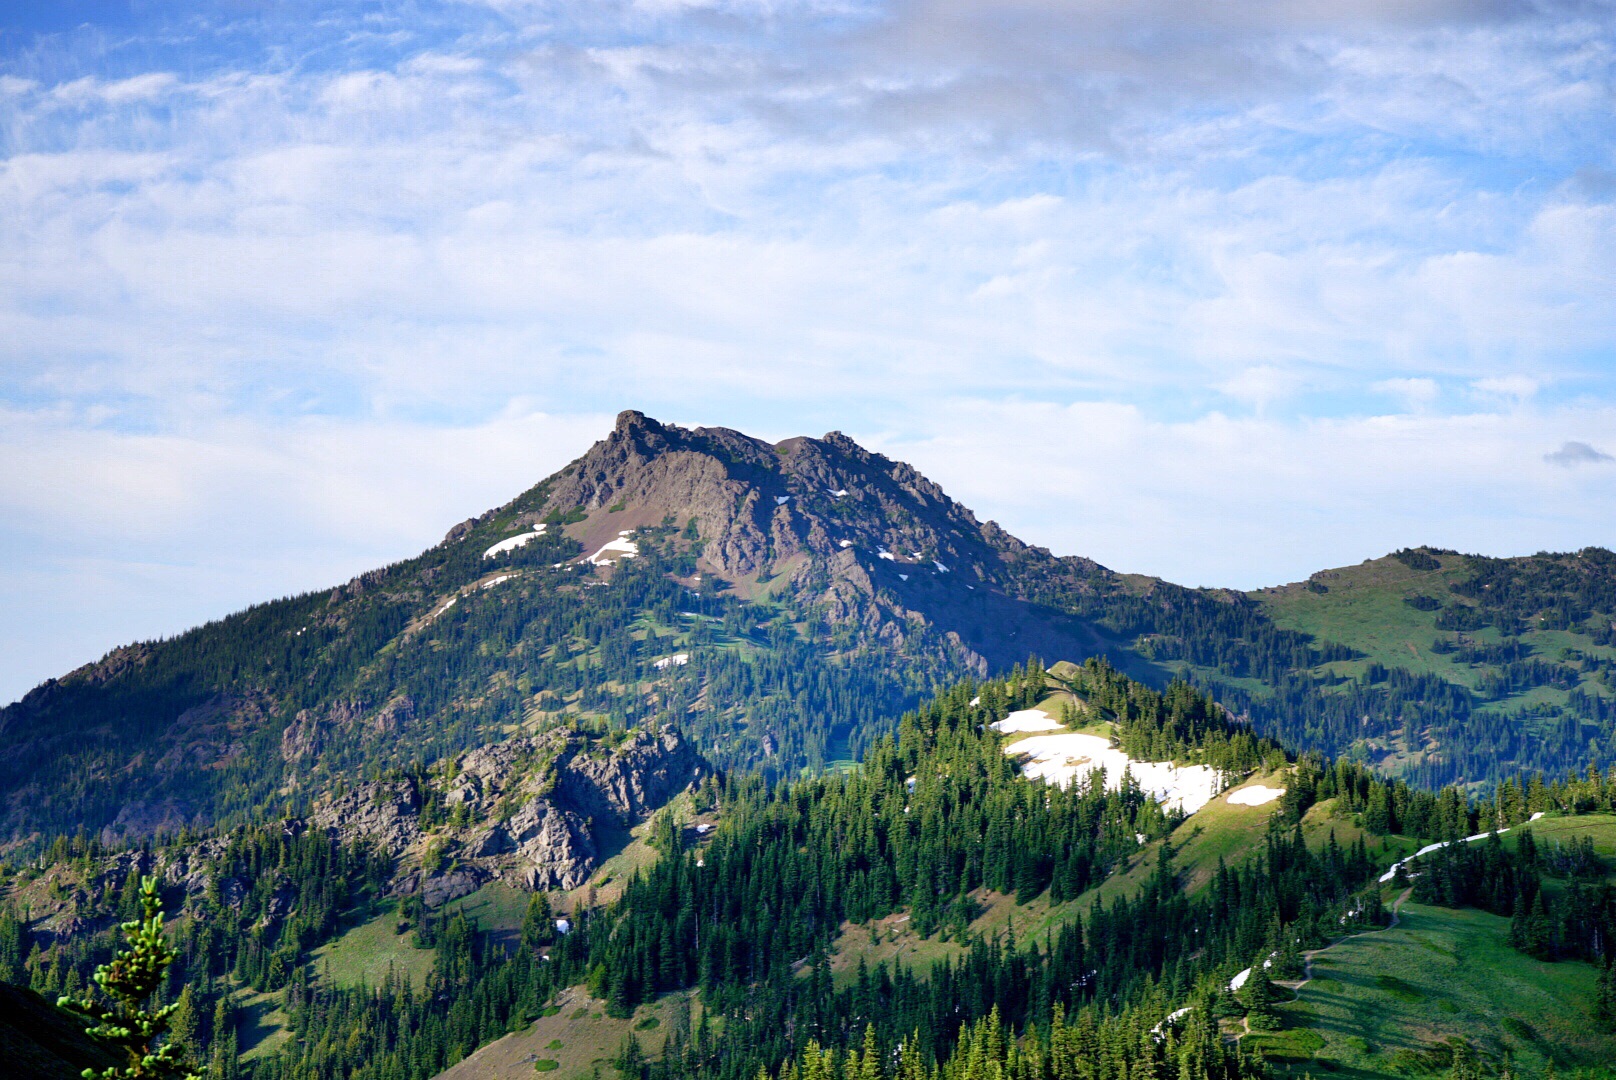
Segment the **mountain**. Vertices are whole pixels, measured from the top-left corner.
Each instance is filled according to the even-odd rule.
[[[1432,789],[1450,781],[1485,784],[1526,768],[1558,773],[1612,762],[1616,557],[1601,549],[1500,561],[1419,549],[1269,591],[1190,589],[1030,546],[976,516],[911,467],[871,452],[839,433],[772,444],[728,429],[667,426],[631,410],[583,456],[503,506],[456,526],[431,550],[328,590],[266,603],[168,640],[136,643],[37,689],[0,713],[0,837],[15,846],[89,829],[107,842],[305,812],[332,788],[434,763],[487,743],[578,722],[613,731],[652,721],[678,727],[711,765],[788,776],[859,757],[901,710],[962,676],[985,676],[1032,656],[1078,660],[1099,655],[1150,686],[1180,675],[1208,689],[1241,719],[1299,750],[1348,755]]]
[[[866,451],[840,434],[773,445],[724,429],[681,429],[626,411],[608,436],[563,470],[503,506],[456,526],[431,550],[332,589],[267,603],[168,640],[134,644],[36,690],[0,713],[0,730],[11,751],[0,765],[0,833],[16,840],[89,829],[109,840],[303,809],[334,782],[425,761],[578,716],[616,727],[657,719],[677,723],[718,767],[758,764],[785,773],[854,755],[882,721],[946,680],[996,670],[1033,654],[1083,657],[1109,646],[1092,624],[1022,598],[1015,589],[1021,563],[1055,561],[975,517],[910,467]]]

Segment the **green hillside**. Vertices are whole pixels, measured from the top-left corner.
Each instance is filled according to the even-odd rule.
[[[1505,784],[1483,801],[1455,788],[1424,792],[1355,763],[1287,753],[1184,682],[1158,691],[1093,660],[959,684],[895,721],[855,767],[773,783],[753,772],[710,777],[647,818],[572,888],[530,897],[506,877],[425,901],[422,872],[466,873],[500,821],[520,818],[481,750],[428,775],[375,782],[342,806],[357,820],[411,805],[432,809],[426,832],[396,857],[292,821],[180,838],[161,848],[109,849],[83,838],[7,875],[0,917],[0,966],[50,993],[84,985],[129,901],[137,865],[159,868],[168,884],[176,979],[190,987],[184,1040],[203,1059],[245,1051],[228,1080],[423,1080],[453,1067],[455,1078],[509,1080],[543,1069],[576,1080],[797,1080],[853,1074],[873,1080],[1260,1080],[1273,1068],[1442,1077],[1453,1063],[1480,1062],[1463,1080],[1502,1074],[1546,1078],[1548,1062],[1574,1072],[1605,1053],[1616,1025],[1616,977],[1600,966],[1615,930],[1616,776]],[[1104,732],[1128,764],[1102,785],[1079,769],[1063,787],[1024,775],[1023,730],[1000,734],[996,722],[1042,706],[1063,753],[1100,753],[1088,732]],[[1126,778],[1156,768],[1178,778],[1221,775],[1225,789],[1189,814],[1158,803]],[[1422,920],[1381,932],[1387,899],[1406,890]],[[1239,972],[1273,969],[1276,1004],[1257,990],[1222,991]],[[1428,843],[1480,835],[1424,854],[1388,884],[1379,881],[1389,864]],[[1285,1005],[1309,954],[1351,994],[1316,979]],[[1461,965],[1424,983],[1428,953]],[[1399,948],[1356,961],[1352,950],[1371,940]],[[1512,1026],[1506,998],[1538,995]],[[469,812],[478,784],[491,817]],[[561,799],[561,777],[533,797]]]
[[[1454,777],[1474,781],[1492,778],[1503,760],[1559,771],[1598,762],[1616,716],[1616,603],[1610,554],[1596,549],[1572,554],[1496,560],[1422,549],[1318,573],[1304,582],[1251,593],[1276,626],[1351,650],[1352,657],[1315,666],[1313,676],[1339,681],[1343,689],[1397,683],[1401,671],[1451,686],[1446,710],[1410,708],[1412,722],[1370,733],[1347,748],[1387,771],[1420,777],[1453,765]],[[1417,705],[1428,705],[1433,695],[1426,689]]]
[[[1548,963],[1522,954],[1508,945],[1509,919],[1469,909],[1457,910],[1404,903],[1395,927],[1346,939],[1312,958],[1311,978],[1296,991],[1296,1002],[1277,1007],[1286,1029],[1248,1037],[1289,1074],[1388,1078],[1442,1074],[1452,1068],[1456,1044],[1469,1043],[1489,1074],[1508,1068],[1519,1076],[1545,1076],[1551,1067],[1563,1074],[1613,1076],[1608,1064],[1616,1059],[1616,1036],[1593,1012],[1598,969],[1575,961]]]

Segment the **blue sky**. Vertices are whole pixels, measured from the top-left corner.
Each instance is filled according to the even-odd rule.
[[[621,407],[778,438],[837,429],[916,464],[968,504],[1036,544],[1192,584],[1268,585],[1419,542],[1498,554],[1616,544],[1616,11],[1610,3],[1132,0],[699,2],[191,3],[0,3],[0,461],[0,701],[127,640],[170,633],[259,599],[329,584],[434,543],[452,523],[500,502],[583,451]]]

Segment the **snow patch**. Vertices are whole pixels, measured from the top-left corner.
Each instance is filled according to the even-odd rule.
[[[847,496],[850,493],[845,489],[837,489],[828,493],[833,497],[839,498]]]
[[[1051,718],[1047,712],[1037,709],[1029,709],[1010,713],[1006,718],[990,725],[993,730],[1006,734],[1021,732],[1038,732],[1061,729],[1063,725]],[[970,703],[974,706],[980,702],[979,698]]]
[[[1460,840],[1428,844],[1409,856],[1396,862],[1383,874],[1379,877],[1378,882],[1385,883],[1391,881],[1400,867],[1424,855],[1441,849],[1456,843],[1470,843],[1485,839],[1494,833],[1501,834],[1509,832],[1509,827],[1464,837]],[[1541,811],[1528,820],[1534,821],[1543,815]]]
[[[784,505],[792,497],[788,495],[786,496],[776,496],[775,501],[777,506]]]
[[[839,546],[844,549],[853,546],[853,541],[844,539],[839,542]]]
[[[610,557],[614,555],[620,558],[632,558],[638,555],[638,547],[636,543],[626,538],[626,532],[602,546],[595,554],[588,557],[586,561],[593,565],[601,565],[614,560]]]
[[[1164,1027],[1175,1024],[1193,1011],[1194,1006],[1188,1006],[1177,1010],[1169,1014],[1157,1025],[1151,1029],[1151,1034],[1159,1041],[1164,1038]]]
[[[1252,970],[1251,968],[1247,968],[1236,974],[1231,980],[1228,986],[1229,992],[1236,992],[1244,985],[1249,978]]]
[[[934,560],[934,564],[938,572],[943,573],[949,573],[949,568],[939,561]]]
[[[975,707],[980,705],[981,700],[980,695],[972,699],[969,703],[969,707]]]
[[[487,549],[483,554],[483,558],[491,558],[508,551],[514,550],[523,546],[529,542],[545,535],[547,528],[547,524],[539,524],[530,532],[511,537],[497,543]]]
[[[901,580],[905,581],[909,580],[909,575],[901,573],[897,576],[899,576]]]
[[[1026,755],[1030,760],[1022,769],[1024,777],[1043,780],[1065,787],[1096,769],[1105,770],[1107,787],[1114,790],[1121,787],[1125,773],[1130,773],[1141,790],[1170,810],[1177,809],[1187,814],[1195,813],[1217,794],[1220,782],[1218,771],[1206,765],[1179,766],[1172,763],[1135,761],[1103,737],[1083,734],[1036,735],[1005,746],[1004,752],[1009,755]]]
[[[653,667],[659,670],[663,670],[670,666],[683,666],[688,664],[690,657],[688,653],[678,653],[654,661]]]
[[[890,552],[885,549],[881,549],[877,552],[879,558],[891,561],[896,561],[896,557]]]
[[[480,586],[481,589],[486,590],[506,581],[513,579],[516,575],[512,574],[507,574],[498,576],[484,582]]]
[[[1283,788],[1271,788],[1261,784],[1257,784],[1235,790],[1228,795],[1227,802],[1232,805],[1260,806],[1273,801],[1284,795],[1287,789]]]

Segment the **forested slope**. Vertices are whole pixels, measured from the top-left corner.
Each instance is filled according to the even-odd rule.
[[[586,888],[535,896],[519,925],[479,927],[465,905],[423,906],[415,873],[420,852],[461,850],[432,839],[468,835],[453,813],[432,817],[414,854],[395,859],[335,831],[251,827],[176,843],[198,846],[170,888],[183,1040],[222,1077],[424,1080],[487,1042],[532,1023],[566,987],[583,987],[603,1014],[630,1018],[642,1004],[697,997],[700,1013],[673,1010],[654,1058],[628,1043],[609,1067],[625,1080],[755,1080],[759,1072],[876,1078],[991,1076],[1190,1079],[1264,1076],[1258,1040],[1229,1039],[1272,1022],[1282,991],[1227,993],[1230,977],[1250,967],[1280,980],[1295,975],[1304,951],[1385,922],[1384,903],[1405,885],[1378,881],[1387,860],[1428,841],[1460,841],[1408,867],[1422,902],[1509,911],[1517,953],[1564,964],[1605,963],[1616,926],[1608,850],[1524,839],[1532,815],[1616,811],[1616,783],[1603,776],[1557,783],[1503,783],[1486,802],[1385,781],[1358,764],[1294,756],[1229,718],[1209,697],[1182,683],[1157,692],[1094,660],[1053,680],[1036,664],[1000,680],[960,684],[898,721],[857,768],[776,784],[741,772],[703,782],[683,810],[658,817],[649,835],[655,853],[610,902]],[[1134,785],[1082,781],[1064,789],[1025,779],[992,722],[1045,700],[1056,687],[1104,718],[1128,753],[1215,766],[1234,784],[1254,772],[1286,786],[1265,815],[1244,822],[1209,868],[1178,865],[1196,823],[1149,801]],[[133,879],[108,870],[147,856],[68,841],[7,882],[12,905],[0,921],[0,966],[52,993],[77,987],[110,946],[110,922],[134,895]],[[399,969],[360,985],[334,975],[314,954],[359,918],[431,951],[425,978]],[[866,927],[902,912],[918,937],[952,944],[929,964],[873,962],[838,979],[830,956]],[[74,891],[83,922],[44,930],[20,904]],[[272,1012],[284,1034],[235,1061],[247,1005]],[[1038,932],[983,928],[978,917],[1000,898],[1041,915]],[[1563,1001],[1600,1031],[1616,1001],[1581,990]],[[1471,1048],[1495,1072],[1503,1043],[1479,1031]],[[1506,842],[1462,843],[1464,837],[1507,826]],[[433,778],[434,790],[452,791],[471,766]],[[1116,892],[1099,888],[1125,868],[1133,884]],[[550,913],[565,912],[569,932],[557,933]],[[1561,1063],[1587,1064],[1572,1046]]]
[[[1245,594],[1226,590],[1186,589],[1166,582],[1110,574],[1080,560],[1061,560],[1057,571],[1022,557],[1014,563],[1023,594],[1091,620],[1159,669],[1192,679],[1263,732],[1299,749],[1350,757],[1429,789],[1456,782],[1483,785],[1532,770],[1551,775],[1609,766],[1616,757],[1616,555],[1603,549],[1498,560],[1422,548],[1315,575],[1303,583]]]

